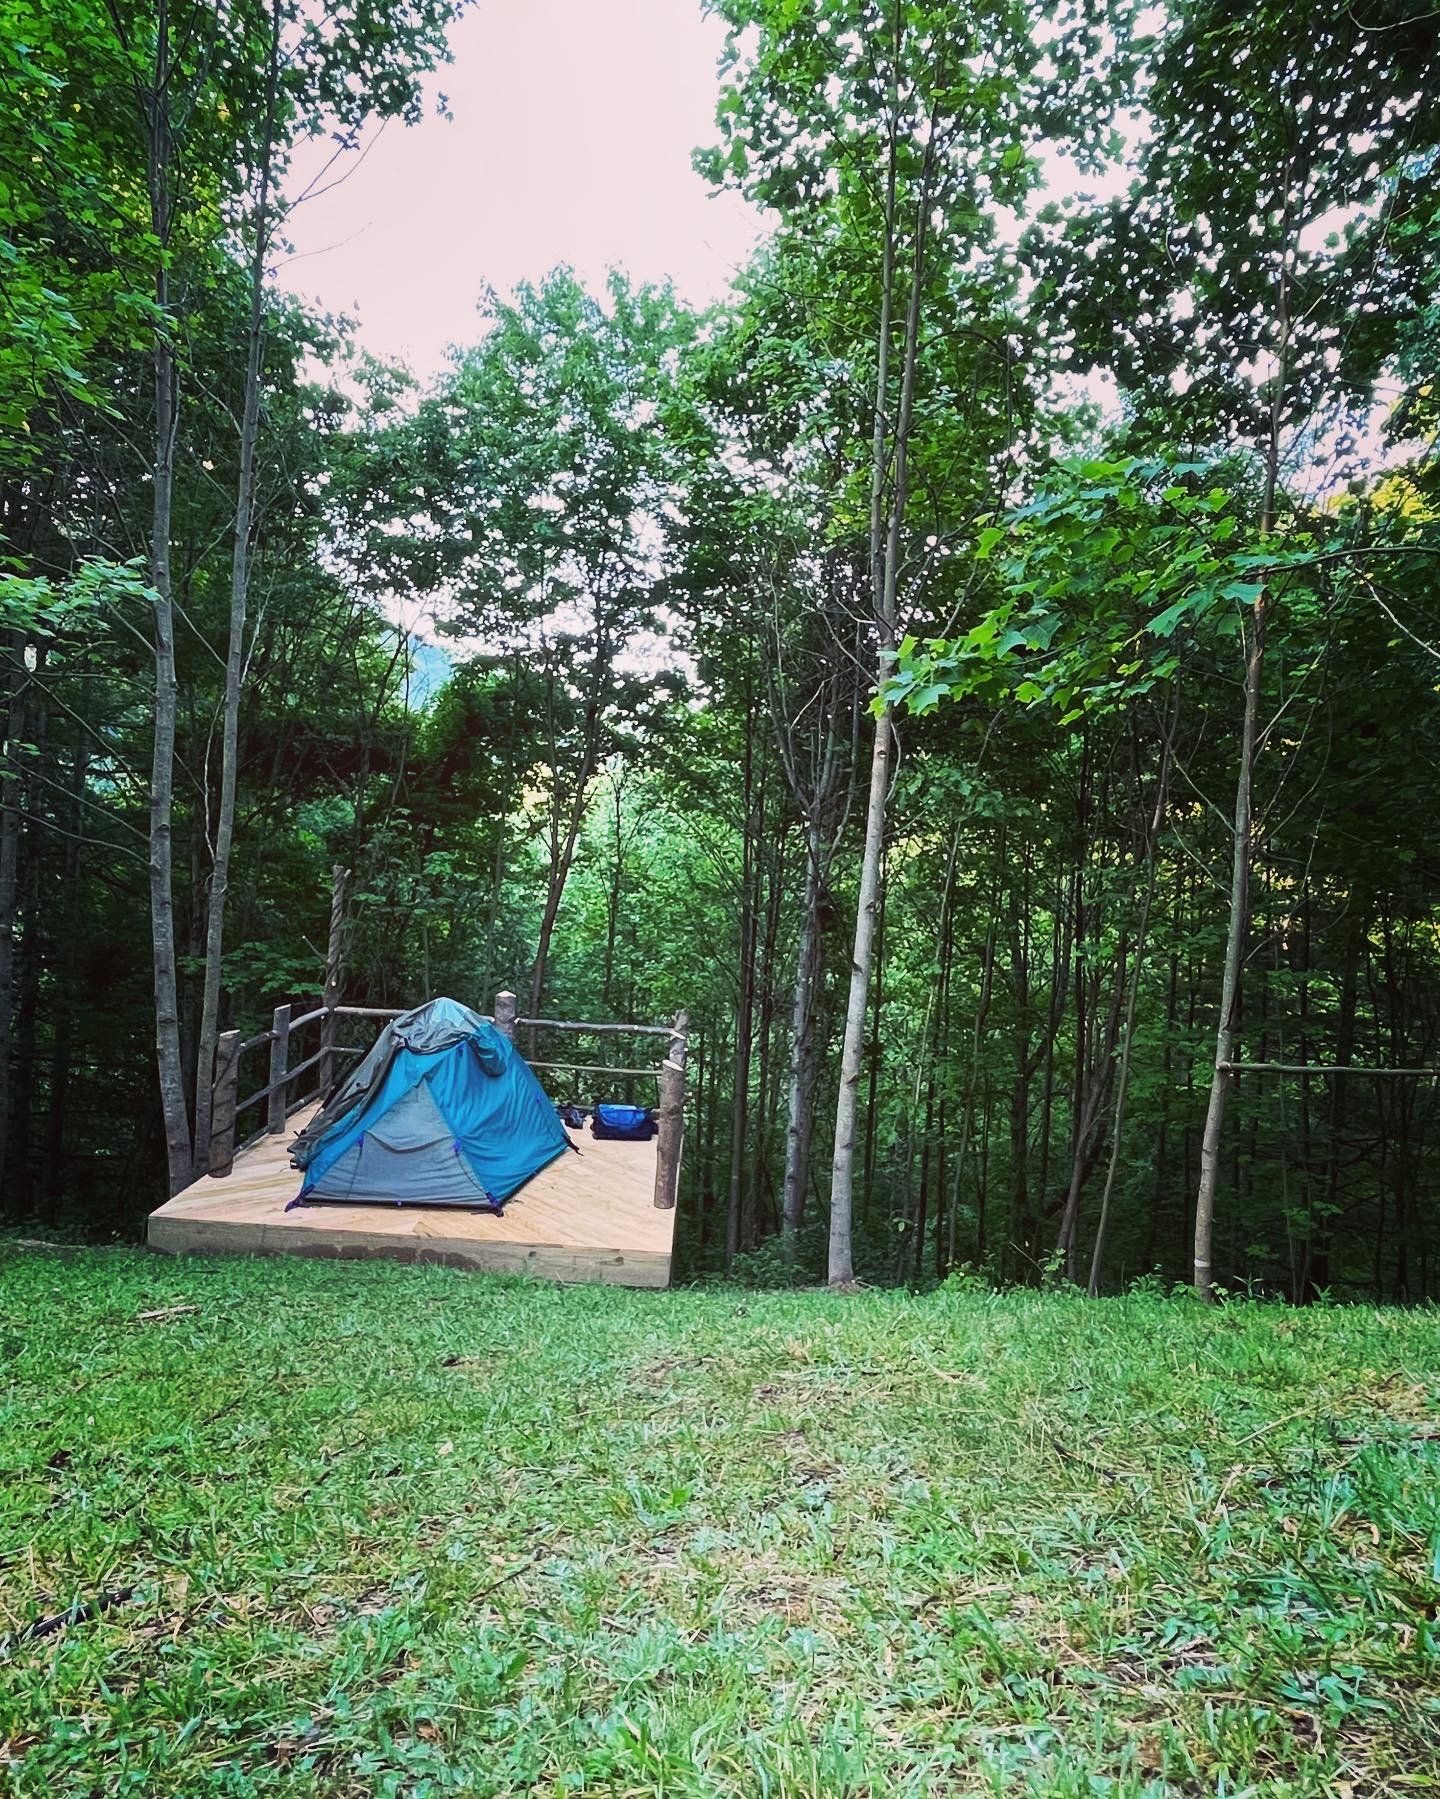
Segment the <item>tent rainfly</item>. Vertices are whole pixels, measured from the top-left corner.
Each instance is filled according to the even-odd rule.
[[[573,1145],[539,1081],[512,1042],[484,1018],[454,1000],[439,998],[388,1022],[370,1051],[290,1146],[292,1165],[303,1171],[303,1184],[291,1207],[320,1203],[447,1206],[497,1211],[533,1176]]]

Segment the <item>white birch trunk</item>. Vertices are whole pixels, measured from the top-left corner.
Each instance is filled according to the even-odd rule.
[[[221,784],[214,836],[212,870],[208,896],[201,1020],[196,1053],[194,1171],[196,1178],[208,1170],[213,1078],[221,999],[225,916],[235,817],[238,770],[238,728],[244,669],[244,643],[248,604],[249,558],[253,521],[264,339],[264,271],[268,239],[279,51],[278,4],[272,24],[254,244],[250,272],[250,309],[238,472],[225,687],[223,701]]]
[[[832,1169],[828,1278],[832,1287],[853,1283],[853,1199],[855,1127],[863,1057],[866,1012],[873,959],[885,822],[885,806],[890,777],[892,733],[888,707],[876,717],[860,886],[842,1053]]]

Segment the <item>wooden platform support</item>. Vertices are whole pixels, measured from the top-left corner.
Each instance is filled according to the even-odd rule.
[[[241,1039],[238,1029],[221,1033],[217,1041],[214,1082],[212,1092],[211,1130],[208,1171],[211,1176],[222,1178],[229,1174],[234,1161],[234,1152]]]
[[[302,1178],[289,1164],[289,1141],[266,1133],[235,1157],[232,1175],[222,1180],[201,1179],[159,1208],[148,1220],[147,1242],[157,1252],[192,1255],[249,1254],[442,1263],[484,1272],[529,1274],[543,1279],[661,1289],[669,1284],[675,1212],[654,1207],[658,1143],[596,1142],[576,1135],[577,1153],[565,1152],[524,1186],[499,1216],[447,1207],[319,1205],[287,1210]],[[290,1121],[297,1128],[309,1121],[304,1113]]]
[[[243,1041],[238,1030],[223,1033],[216,1048],[209,1173],[151,1214],[147,1237],[152,1248],[175,1253],[249,1252],[445,1261],[476,1269],[529,1272],[553,1279],[654,1287],[668,1285],[683,1142],[687,1044],[686,1013],[663,1025],[518,1018],[515,995],[507,990],[495,995],[493,1022],[512,1042],[517,1028],[598,1036],[666,1037],[665,1059],[655,1068],[611,1068],[602,1063],[557,1065],[628,1078],[644,1075],[659,1079],[658,1135],[648,1144],[577,1140],[578,1154],[564,1154],[526,1185],[500,1216],[420,1205],[287,1207],[298,1191],[299,1176],[289,1165],[288,1129],[327,1092],[334,1059],[363,1053],[337,1043],[339,1019],[391,1020],[402,1009],[345,1005],[339,1001],[339,961],[332,955],[322,1003],[297,1017],[292,1001],[274,1007],[271,1028]],[[266,1083],[239,1099],[242,1058],[263,1046],[268,1049]],[[298,1034],[319,1024],[319,1046],[290,1066],[291,1047]],[[257,1133],[236,1149],[237,1118],[255,1106],[263,1113]],[[323,1086],[301,1097],[300,1079],[318,1068]],[[336,867],[336,890],[342,912],[345,870]],[[332,911],[332,952],[339,941]]]
[[[287,1086],[286,1077],[288,1066],[292,1008],[288,1003],[274,1008],[269,1060],[269,1088],[267,1128],[270,1135],[281,1135],[285,1131]]]
[[[350,871],[337,863],[332,870],[332,892],[323,1001],[325,1014],[321,1029],[321,1052],[319,1090],[323,1093],[328,1091],[334,1080],[334,1051],[338,1034],[337,1010],[343,989],[346,893]]]

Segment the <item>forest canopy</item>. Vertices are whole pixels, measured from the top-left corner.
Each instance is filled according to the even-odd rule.
[[[462,1],[0,0],[0,1197],[5,1221],[80,1236],[136,1235],[147,1210],[207,1168],[217,1042],[320,990],[335,865],[349,870],[347,997],[377,1007],[514,990],[531,1016],[689,1021],[691,1089],[680,1210],[684,1267],[759,1281],[1189,1283],[1287,1295],[1426,1300],[1440,1291],[1440,860],[1440,551],[1436,385],[1440,327],[1440,17],[1428,0],[1018,4],[1018,0],[714,0],[728,37],[701,172],[762,208],[771,230],[722,306],[616,275],[592,292],[567,268],[482,303],[471,339],[430,382],[364,353],[354,322],[308,310],[276,282],[289,218],[381,121],[422,117]],[[329,147],[307,190],[297,152]]]

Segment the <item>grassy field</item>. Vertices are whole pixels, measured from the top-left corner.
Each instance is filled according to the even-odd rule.
[[[568,1291],[435,1269],[269,1262],[176,1262],[101,1251],[9,1254],[0,1264],[0,1634],[0,1788],[28,1794],[1140,1795],[1376,1795],[1440,1790],[1440,1314],[1351,1309],[1199,1308],[1148,1298],[1096,1303],[1063,1296]]]

